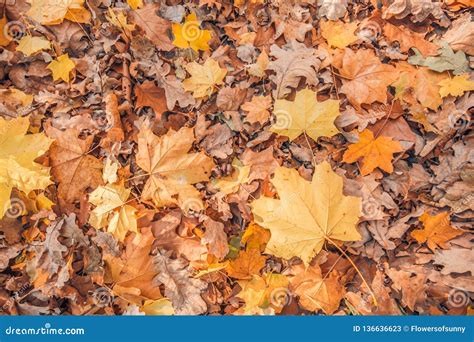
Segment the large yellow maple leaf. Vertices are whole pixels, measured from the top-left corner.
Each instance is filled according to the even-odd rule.
[[[332,136],[339,132],[334,124],[334,120],[339,114],[339,101],[330,99],[323,102],[318,102],[316,98],[316,93],[309,89],[304,89],[296,93],[295,101],[288,101],[283,99],[275,101],[274,108],[274,114],[276,117],[276,122],[271,126],[270,130],[280,135],[288,136],[292,140],[296,138],[304,132],[316,141],[319,136]]]
[[[193,92],[193,98],[202,98],[210,95],[215,91],[215,86],[223,83],[224,78],[228,70],[220,68],[218,62],[209,57],[202,66],[194,61],[186,65],[186,69],[191,75],[191,77],[183,81],[184,90]]]
[[[362,238],[356,228],[360,213],[361,198],[343,195],[343,179],[332,171],[330,165],[326,162],[317,165],[311,182],[304,180],[296,170],[280,167],[276,169],[272,182],[278,193],[280,200],[265,197],[259,198],[251,204],[255,220],[259,225],[270,230],[272,236],[266,247],[266,252],[284,258],[289,259],[296,256],[302,259],[305,264],[309,264],[312,258],[320,252],[326,240],[356,241]]]
[[[143,127],[138,136],[138,145],[137,162],[140,167],[148,173],[149,177],[143,190],[141,198],[145,200],[150,199],[158,206],[168,205],[172,203],[178,203],[184,210],[192,209],[196,206],[199,207],[199,192],[191,185],[203,181],[208,181],[211,169],[215,166],[212,160],[202,152],[196,153],[188,153],[192,146],[194,139],[193,129],[189,128],[181,128],[178,132],[170,131],[165,135],[161,137],[155,136],[149,127]],[[186,207],[189,204],[191,208]]]
[[[88,201],[97,207],[91,213],[89,222],[94,228],[99,229],[107,227],[107,231],[116,237],[119,241],[123,241],[128,231],[137,233],[137,218],[135,214],[136,210],[133,206],[126,204],[130,194],[130,189],[126,189],[122,183],[116,184],[109,184],[105,186],[100,186],[91,193]]]
[[[211,38],[211,31],[207,30],[200,30],[200,24],[195,13],[192,13],[185,17],[185,24],[173,23],[172,26],[172,31],[175,38],[173,41],[174,45],[180,48],[187,48],[191,47],[195,52],[200,50],[205,51],[209,50],[208,42]]]
[[[343,157],[343,162],[352,163],[357,161],[362,158],[360,170],[363,176],[370,174],[377,167],[389,173],[393,172],[393,166],[392,164],[393,154],[399,152],[403,151],[403,149],[398,141],[393,140],[390,137],[380,136],[375,139],[373,134],[370,130],[366,129],[359,136],[359,140],[357,143],[351,144],[344,154]]]
[[[35,159],[45,153],[48,149],[52,141],[42,133],[32,134],[27,134],[29,123],[29,117],[22,117],[10,120],[6,120],[0,117],[0,219],[4,216],[5,212],[10,208],[10,197],[12,189],[15,188],[27,194],[33,190],[40,189],[44,189],[52,183],[49,174],[49,168],[43,166],[34,162]]]

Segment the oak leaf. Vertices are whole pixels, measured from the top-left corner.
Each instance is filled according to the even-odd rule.
[[[382,136],[375,138],[373,134],[370,130],[366,129],[359,136],[359,140],[357,143],[351,144],[344,154],[343,157],[343,162],[352,163],[357,161],[362,158],[360,170],[362,175],[364,176],[369,174],[378,167],[388,173],[393,173],[393,168],[392,161],[394,152],[395,153],[404,151],[399,142],[388,137]]]
[[[339,101],[330,99],[323,102],[317,102],[316,93],[309,89],[304,89],[297,92],[294,101],[289,101],[282,99],[276,100],[273,111],[276,117],[276,122],[271,126],[270,130],[280,135],[288,136],[291,141],[304,133],[311,137],[315,141],[321,136],[332,136],[339,132],[333,122],[339,114]]]
[[[186,69],[191,76],[191,77],[183,81],[184,90],[193,92],[193,97],[197,99],[209,96],[215,91],[217,85],[222,84],[228,70],[220,68],[218,62],[211,58],[208,58],[203,65],[193,62],[186,65]]]
[[[308,48],[302,43],[293,40],[281,48],[276,45],[272,45],[270,51],[270,55],[276,59],[268,64],[268,70],[271,70],[276,74],[269,77],[272,82],[277,85],[273,93],[275,98],[280,99],[286,97],[290,92],[292,88],[296,88],[303,77],[307,85],[318,85],[318,80],[316,72],[319,68],[321,63],[320,56],[316,50],[312,48]]]
[[[183,259],[170,259],[168,255],[159,252],[154,258],[154,264],[158,272],[152,282],[157,285],[163,284],[165,288],[164,294],[171,300],[174,310],[177,315],[198,315],[203,313],[207,310],[207,306],[201,296],[201,292],[207,287],[207,283],[201,280],[197,279],[191,277],[191,271]]]
[[[342,61],[342,65],[339,71],[343,78],[343,84],[339,91],[345,94],[352,105],[359,109],[362,104],[371,104],[375,102],[387,103],[387,87],[398,78],[398,73],[393,66],[386,64],[382,64],[372,51],[363,49],[359,50],[355,53],[351,50],[346,48]]]
[[[198,50],[206,51],[210,49],[208,43],[211,38],[211,31],[207,30],[200,30],[200,24],[195,13],[192,13],[185,17],[185,21],[183,24],[175,23],[172,24],[172,30],[174,37],[173,44],[180,48],[191,48],[195,51],[200,51]]]
[[[227,235],[224,230],[224,224],[220,222],[207,218],[204,222],[204,226],[206,229],[205,233],[201,241],[204,244],[208,244],[209,253],[214,255],[220,259],[224,258],[228,254],[229,250],[227,239]]]
[[[333,242],[333,240],[350,241],[359,241],[361,237],[357,230],[356,225],[361,215],[360,210],[361,199],[356,197],[344,196],[342,191],[343,183],[342,178],[332,171],[330,166],[327,162],[317,165],[311,182],[304,180],[296,170],[280,167],[276,169],[274,177],[271,181],[279,195],[280,200],[263,197],[253,202],[251,206],[255,221],[261,226],[270,230],[271,237],[265,252],[287,259],[297,256],[307,265],[321,250],[325,241]]]
[[[13,204],[9,201],[12,189],[15,188],[27,194],[36,189],[44,189],[52,183],[49,174],[49,169],[35,162],[36,159],[47,151],[53,141],[43,134],[45,133],[27,134],[30,125],[28,117],[22,117],[10,120],[6,120],[0,117],[0,220]]]
[[[438,248],[446,249],[447,247],[446,242],[464,233],[463,232],[452,227],[450,223],[450,216],[449,212],[443,212],[433,216],[426,212],[418,219],[423,223],[423,229],[418,229],[411,232],[411,236],[416,239],[420,243],[427,243],[428,247],[433,251]]]
[[[424,66],[432,70],[440,73],[451,69],[456,76],[463,73],[468,73],[470,70],[468,61],[464,52],[460,51],[454,52],[449,46],[446,42],[442,42],[442,46],[439,50],[439,56],[431,56],[424,58],[416,48],[413,48],[415,55],[409,57],[408,62],[413,65]]]

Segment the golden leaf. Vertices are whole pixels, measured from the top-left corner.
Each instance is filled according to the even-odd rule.
[[[270,230],[271,236],[265,252],[287,259],[297,256],[302,259],[305,264],[309,264],[312,258],[320,252],[326,240],[356,241],[361,239],[356,227],[360,214],[361,199],[356,197],[344,196],[342,191],[343,183],[342,178],[332,171],[330,165],[326,162],[317,165],[311,182],[304,180],[296,170],[280,167],[276,169],[272,182],[278,193],[280,200],[263,197],[256,200],[251,205],[255,221],[261,226]]]

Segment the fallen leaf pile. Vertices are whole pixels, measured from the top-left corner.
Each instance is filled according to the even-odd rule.
[[[0,4],[0,305],[3,315],[382,315],[473,315],[474,277],[474,137],[472,132],[474,41],[473,1],[397,0],[198,0],[188,1],[18,0]]]

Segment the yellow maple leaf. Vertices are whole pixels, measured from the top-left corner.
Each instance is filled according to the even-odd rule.
[[[27,14],[32,19],[44,25],[53,25],[60,24],[65,19],[75,22],[82,23],[90,22],[91,15],[89,11],[84,8],[84,0],[29,0],[31,6]]]
[[[186,16],[184,24],[174,23],[172,25],[172,30],[174,37],[173,44],[180,48],[187,48],[191,47],[195,52],[200,50],[205,51],[209,50],[208,42],[211,38],[211,31],[207,30],[200,30],[200,24],[195,13],[192,13]]]
[[[286,304],[288,304],[291,299],[291,295],[288,289],[289,282],[287,276],[280,274],[269,273],[262,277],[255,275],[249,280],[238,281],[242,289],[236,296],[244,300],[245,305],[238,313],[247,314],[271,314],[275,312],[280,312]]]
[[[326,240],[356,241],[361,239],[356,227],[360,214],[361,198],[344,196],[342,191],[343,185],[342,177],[333,172],[330,166],[326,161],[316,166],[313,177],[311,182],[304,180],[296,170],[280,167],[276,169],[272,182],[278,193],[280,200],[263,197],[255,201],[251,205],[255,220],[259,225],[270,230],[272,236],[266,247],[266,252],[287,259],[297,256],[307,265],[315,255],[320,252]]]
[[[70,78],[70,73],[75,69],[75,64],[69,57],[67,53],[60,56],[55,60],[48,64],[47,68],[51,70],[53,75],[53,80],[61,79],[66,82],[69,82]]]
[[[449,95],[454,96],[459,96],[463,95],[467,91],[474,91],[474,82],[470,81],[468,73],[462,75],[457,75],[452,78],[448,78],[439,82],[438,85],[440,86],[439,93],[443,98]]]
[[[198,191],[191,185],[199,182],[208,180],[214,164],[212,160],[202,152],[198,153],[188,153],[192,146],[194,139],[193,129],[189,128],[181,128],[178,132],[170,131],[162,137],[155,136],[149,127],[142,127],[138,136],[138,142],[137,165],[148,173],[149,177],[142,192],[142,200],[152,199],[155,205],[160,206],[177,203],[186,211],[197,208],[202,207]]]
[[[130,189],[126,189],[122,183],[116,184],[108,184],[104,186],[100,186],[89,195],[89,202],[97,207],[91,213],[89,222],[94,228],[99,229],[107,227],[107,231],[116,237],[119,241],[123,241],[128,231],[138,233],[137,226],[137,218],[135,214],[136,209],[126,203],[130,195]]]
[[[52,183],[49,175],[49,168],[43,166],[34,162],[35,159],[45,153],[48,149],[52,141],[42,133],[32,134],[27,134],[29,123],[29,117],[23,117],[10,120],[6,120],[0,117],[0,220],[11,207],[10,198],[12,189],[15,188],[27,194],[33,190],[44,189]]]
[[[50,49],[51,44],[50,43],[46,38],[40,37],[34,37],[30,35],[26,35],[20,40],[16,49],[16,51],[19,51],[23,53],[28,56],[30,56],[35,53],[42,50],[46,50]]]
[[[445,212],[432,216],[426,212],[418,218],[423,224],[424,228],[415,230],[411,232],[411,236],[416,239],[420,243],[427,243],[428,247],[433,251],[438,247],[442,248],[446,248],[446,242],[464,233],[463,232],[452,227],[450,223],[450,216],[449,212]]]
[[[209,57],[203,65],[193,62],[186,65],[186,69],[191,75],[191,77],[183,81],[184,90],[193,92],[193,97],[198,99],[209,96],[214,92],[215,86],[223,83],[224,78],[228,70],[220,68],[218,62]]]
[[[143,1],[144,0],[127,0],[128,5],[134,10],[138,9],[144,6]]]
[[[366,129],[359,136],[359,142],[350,145],[343,156],[343,162],[352,163],[357,161],[362,158],[360,171],[363,176],[370,174],[374,169],[378,167],[388,173],[393,173],[393,167],[392,162],[394,153],[400,152],[404,151],[399,142],[394,140],[390,137],[380,136],[375,139],[373,134],[370,130]]]
[[[346,23],[339,21],[329,21],[321,20],[320,24],[321,30],[321,34],[326,40],[331,47],[333,47],[342,49],[350,45],[358,40],[358,37],[353,34],[357,29],[358,23]]]
[[[303,133],[305,133],[316,141],[321,136],[332,136],[339,132],[334,124],[334,120],[339,114],[339,101],[330,99],[323,102],[318,102],[316,98],[316,93],[309,89],[304,89],[297,92],[294,102],[282,99],[275,102],[274,107],[274,113],[277,121],[271,126],[270,131],[274,132],[280,135],[288,136],[291,141]]]

